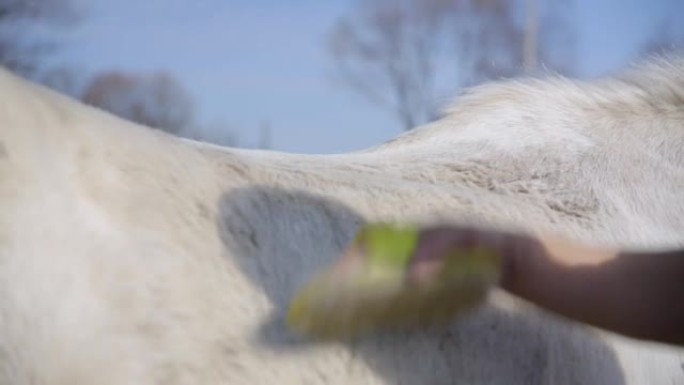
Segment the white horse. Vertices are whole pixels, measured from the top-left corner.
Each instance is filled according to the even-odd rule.
[[[684,246],[684,59],[659,61],[620,78],[581,82],[559,79],[511,81],[474,88],[457,100],[444,118],[372,149],[348,154],[320,156],[228,149],[175,138],[116,118],[0,71],[0,385],[204,384],[684,384],[683,350],[631,340],[555,317],[497,291],[486,305],[442,330],[387,333],[348,343],[312,344],[289,334],[280,320],[292,292],[316,271],[332,261],[363,221],[468,221],[531,230],[541,229],[592,242],[635,247]]]

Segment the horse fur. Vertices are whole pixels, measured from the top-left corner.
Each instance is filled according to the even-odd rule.
[[[0,71],[0,383],[17,385],[158,384],[684,384],[684,352],[677,348],[631,340],[555,317],[497,291],[486,306],[440,330],[388,333],[348,343],[311,344],[291,335],[282,324],[283,311],[293,291],[319,269],[330,263],[365,221],[468,222],[531,231],[552,231],[581,240],[617,246],[663,248],[684,245],[684,58],[659,59],[620,76],[584,82],[561,78],[521,79],[478,86],[458,98],[441,119],[374,148],[338,155],[302,155],[224,148],[177,138],[122,120]]]

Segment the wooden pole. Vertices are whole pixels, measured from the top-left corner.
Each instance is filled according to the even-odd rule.
[[[523,61],[524,69],[527,72],[532,72],[537,69],[538,61],[538,7],[537,0],[526,0],[526,24],[524,34]]]

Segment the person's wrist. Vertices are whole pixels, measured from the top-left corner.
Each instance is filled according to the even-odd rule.
[[[517,234],[505,235],[506,239],[503,247],[501,251],[501,273],[499,285],[502,289],[511,293],[516,294],[520,291],[521,284],[524,279],[525,271],[529,271],[530,265],[534,259],[538,259],[543,256],[545,250],[541,242],[535,238],[530,236]]]

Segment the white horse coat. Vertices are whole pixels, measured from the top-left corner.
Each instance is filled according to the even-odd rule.
[[[585,83],[559,79],[514,81],[477,87],[458,99],[444,118],[370,150],[346,154],[321,156],[229,149],[179,139],[116,118],[0,71],[0,385],[156,384],[684,384],[683,350],[631,340],[562,320],[497,291],[486,307],[460,319],[444,330],[389,333],[351,343],[309,344],[296,339],[283,326],[281,317],[292,292],[316,270],[331,262],[363,221],[469,221],[534,230],[552,230],[582,240],[615,245],[661,247],[684,246],[684,59],[658,62],[625,77]]]

